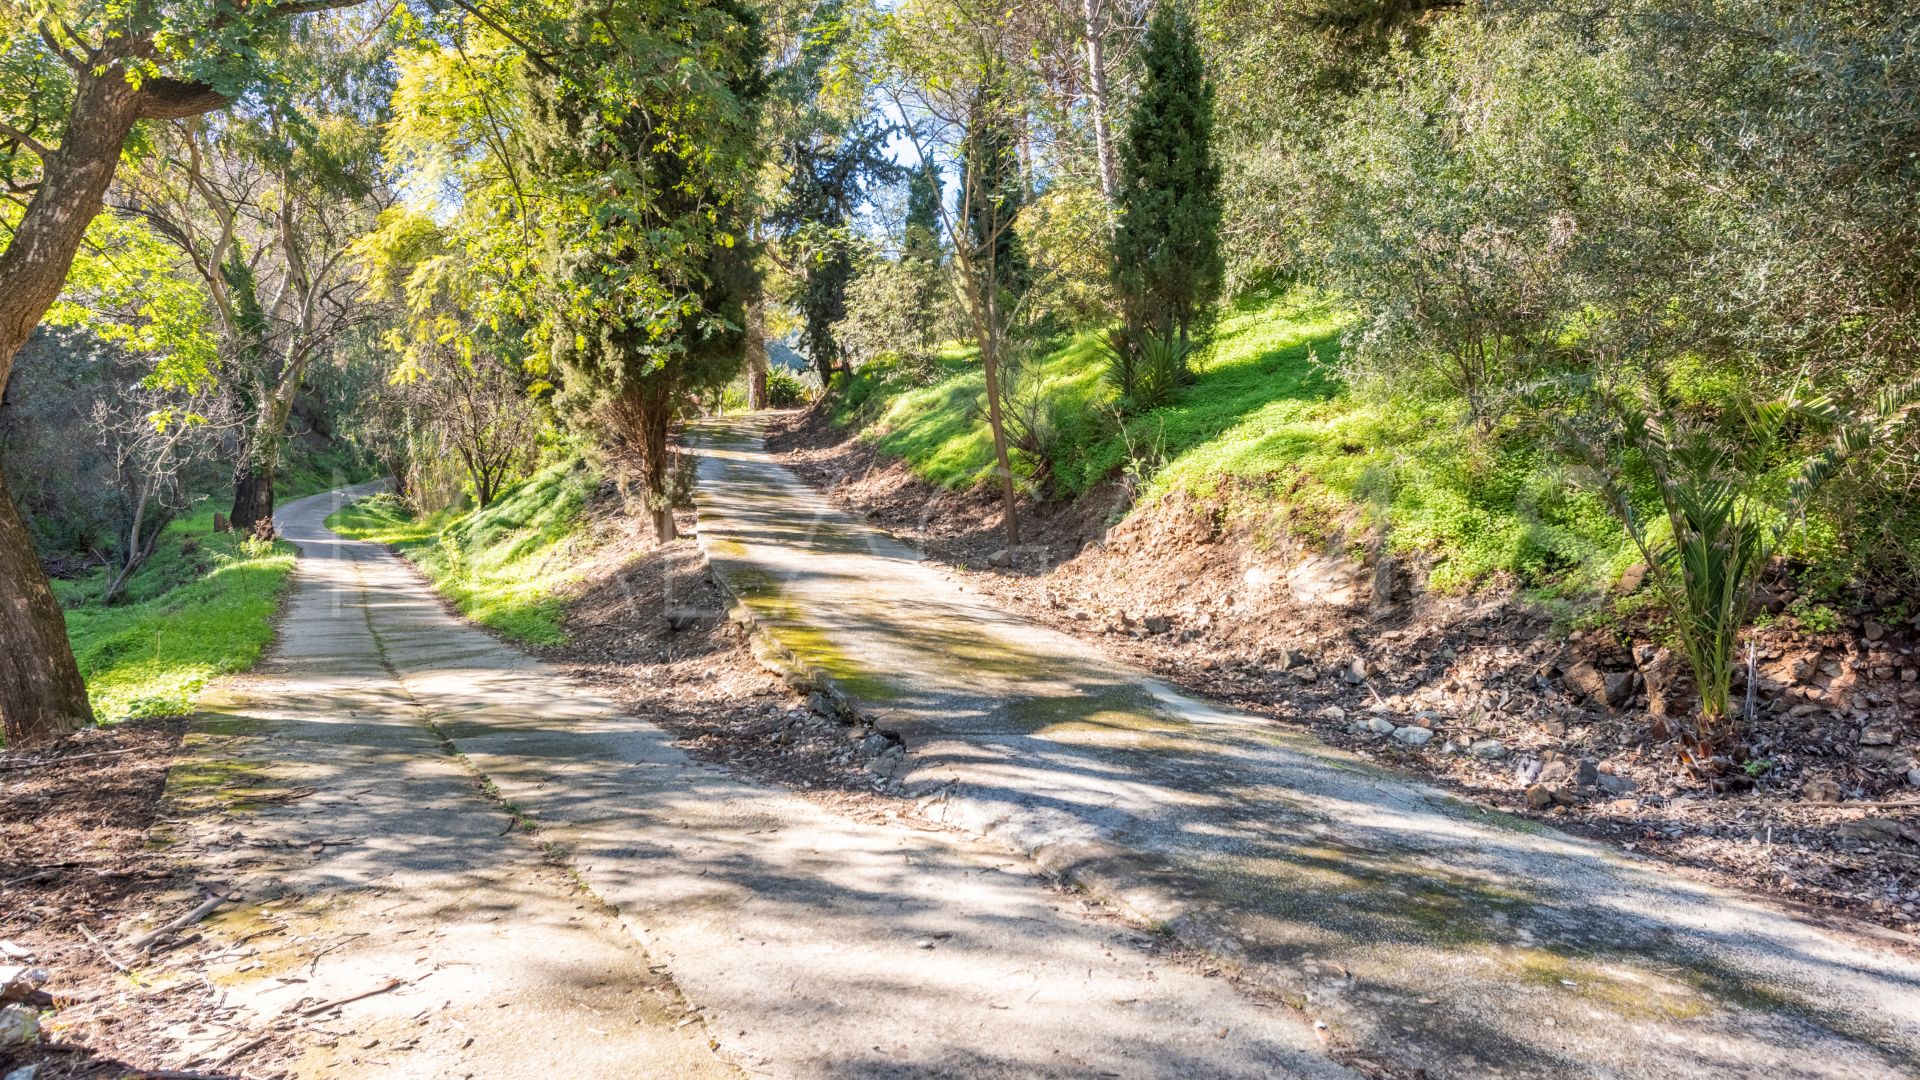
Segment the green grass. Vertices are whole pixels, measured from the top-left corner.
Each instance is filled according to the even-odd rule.
[[[1384,528],[1395,551],[1424,555],[1439,589],[1463,589],[1499,576],[1550,594],[1592,593],[1637,559],[1621,530],[1597,500],[1572,488],[1536,442],[1517,432],[1479,439],[1456,404],[1400,397],[1383,399],[1352,392],[1335,375],[1345,314],[1321,296],[1296,293],[1244,300],[1225,315],[1208,352],[1195,363],[1195,379],[1166,406],[1119,422],[1096,333],[1081,334],[1031,363],[1029,377],[1054,403],[1058,431],[1051,495],[1074,497],[1103,481],[1129,472],[1142,482],[1138,507],[1178,492],[1218,503],[1222,512],[1274,519],[1274,528],[1324,535],[1343,527],[1350,536]],[[887,366],[860,372],[833,403],[833,419],[907,462],[921,478],[946,488],[965,488],[991,480],[992,448],[981,410],[983,379],[969,352],[955,348],[938,357],[933,378],[916,383]]]
[[[592,470],[576,457],[550,466],[503,493],[489,508],[477,511],[450,510],[427,516],[413,516],[400,501],[387,495],[360,501],[329,516],[327,526],[344,536],[390,545],[419,566],[464,615],[511,638],[538,644],[558,644],[567,640],[561,623],[564,587],[578,579],[575,564],[584,544],[582,512],[599,479]]]
[[[78,580],[53,583],[66,613],[68,632],[97,717],[103,724],[139,717],[179,715],[192,711],[199,692],[212,678],[249,669],[272,639],[274,618],[295,562],[293,546],[275,543],[269,553],[249,557],[237,536],[212,532],[213,506],[205,503],[197,513],[171,524],[151,560],[132,579],[120,603],[104,606],[98,601],[109,580],[104,570]]]
[[[307,450],[288,454],[277,471],[274,484],[276,501],[283,502],[371,479],[380,474],[378,469],[364,461],[348,447],[337,445],[321,451]]]

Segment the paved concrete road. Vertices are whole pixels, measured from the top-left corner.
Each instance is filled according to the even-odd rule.
[[[322,988],[308,983],[304,952],[290,965],[270,954],[231,965],[234,991],[266,1017],[304,997],[322,1002],[415,970],[438,969],[417,984],[349,1006],[331,1027],[347,1034],[310,1052],[311,1073],[325,1076],[674,1077],[710,1074],[724,1061],[752,1075],[807,1077],[1345,1077],[1295,1012],[1250,1001],[1225,982],[1158,959],[1136,932],[1069,913],[1076,902],[1047,890],[1026,861],[948,833],[851,823],[790,794],[758,788],[690,760],[644,718],[628,717],[535,661],[454,619],[403,562],[372,546],[337,540],[321,524],[337,501],[324,496],[288,505],[279,523],[303,554],[277,652],[257,676],[237,681],[195,736],[176,785],[190,847],[235,876],[281,880],[288,895],[267,912],[236,911],[225,930],[240,941],[253,917],[271,918],[295,942],[346,936],[352,960]],[[507,816],[461,776],[463,767],[482,774],[501,800],[538,821],[537,834],[501,836]],[[608,907],[602,909],[540,872],[541,848],[543,844]],[[340,962],[332,951],[314,965],[323,974]],[[616,918],[642,949],[608,930]],[[666,1022],[691,1008],[700,1023]]]
[[[1465,802],[1262,719],[1206,705],[1100,655],[1084,643],[1026,622],[962,591],[909,547],[837,510],[764,452],[756,419],[711,420],[697,431],[702,542],[730,587],[786,648],[908,739],[907,793],[937,800],[947,819],[1037,858],[1244,965],[1249,975],[1296,999],[1362,1051],[1437,1077],[1920,1077],[1920,963],[1868,927],[1845,933],[1820,929],[1756,900],[1675,878],[1656,866]]]

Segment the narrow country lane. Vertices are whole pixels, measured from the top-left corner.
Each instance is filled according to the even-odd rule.
[[[1491,812],[1260,718],[1210,706],[967,593],[910,547],[838,510],[763,451],[761,418],[721,418],[698,426],[700,536],[721,578],[790,659],[906,738],[908,755],[896,785],[930,814],[1033,857],[1189,942],[1224,955],[1368,1055],[1435,1077],[1548,1076],[1880,1078],[1920,1074],[1920,963],[1890,935],[1865,926],[1827,927],[1530,822]]]
[[[233,948],[214,980],[260,1026],[278,1027],[301,1048],[300,1076],[691,1077],[727,1074],[806,1077],[1345,1077],[1295,1012],[1246,999],[1227,983],[1163,959],[1141,933],[1071,912],[1079,903],[1048,889],[1022,858],[942,832],[852,823],[790,794],[754,787],[689,759],[643,717],[633,718],[454,617],[401,560],[371,545],[338,540],[322,525],[340,493],[288,505],[279,522],[302,556],[276,650],[259,671],[212,694],[168,785],[176,849],[244,897],[210,924]]]

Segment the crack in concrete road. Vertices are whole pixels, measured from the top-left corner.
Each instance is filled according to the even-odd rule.
[[[909,755],[895,782],[934,817],[1000,843],[1238,966],[1246,977],[1292,1000],[1365,1053],[1434,1077],[1551,1076],[1878,1078],[1920,1074],[1920,969],[1910,943],[1874,928],[1817,926],[1758,900],[1684,879],[1657,865],[1472,804],[1267,720],[1194,700],[1066,635],[1030,623],[962,590],[911,547],[837,509],[764,451],[761,418],[710,419],[695,427],[701,540],[716,571],[763,634],[863,712],[906,736]]]
[[[726,1073],[800,1077],[1352,1077],[1326,1058],[1306,1022],[1162,956],[1156,942],[1106,920],[1083,918],[1023,860],[953,834],[851,822],[792,794],[758,787],[688,758],[665,733],[450,615],[408,565],[374,546],[338,540],[322,524],[338,497],[316,497],[286,506],[280,527],[302,556],[276,650],[259,671],[211,695],[169,788],[183,856],[247,884],[256,899],[214,927],[237,953],[216,977],[261,1025],[288,1019],[301,999],[328,1001],[405,970],[433,977],[341,1008],[328,1038],[293,1024],[303,1076],[681,1077]],[[585,897],[543,861],[543,853],[592,893]],[[241,947],[262,920],[283,928]],[[538,825],[528,837],[502,809]]]

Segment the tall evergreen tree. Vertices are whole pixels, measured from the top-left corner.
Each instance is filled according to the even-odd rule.
[[[548,249],[542,270],[555,292],[544,329],[559,386],[558,403],[574,422],[594,432],[638,472],[660,541],[674,540],[674,475],[669,426],[702,392],[726,382],[739,368],[752,276],[747,257],[745,202],[765,81],[760,69],[764,49],[754,8],[737,0],[619,1],[582,5],[548,31],[558,57],[530,72],[528,122],[548,206],[542,211]]]
[[[972,107],[963,154],[966,226],[971,244],[987,253],[985,264],[991,268],[992,285],[1003,294],[1002,302],[1010,312],[1030,281],[1031,267],[1013,225],[1027,199],[1012,116],[1003,103],[983,99]]]
[[[902,233],[900,269],[911,283],[912,321],[917,337],[914,345],[925,351],[933,345],[940,306],[941,266],[944,255],[941,239],[941,178],[937,164],[927,163],[909,175],[907,211]]]
[[[1213,87],[1205,72],[1193,19],[1175,2],[1156,7],[1142,49],[1143,78],[1122,140],[1117,198],[1119,218],[1113,244],[1113,275],[1131,336],[1138,343],[1150,338],[1176,341],[1184,348],[1204,327],[1209,308],[1218,296],[1225,268],[1219,238],[1222,215],[1221,170],[1212,145],[1214,117]]]
[[[927,164],[912,172],[909,178],[908,197],[902,240],[903,256],[936,263],[940,256],[940,178],[937,165]]]
[[[771,218],[788,251],[796,288],[792,299],[802,315],[801,340],[824,382],[829,380],[842,354],[831,327],[846,316],[846,293],[856,270],[852,220],[873,184],[894,179],[898,168],[884,153],[893,125],[865,108],[849,110],[842,88],[831,86],[846,44],[848,17],[844,0],[827,0],[810,12],[796,59],[779,73],[778,89],[783,109],[782,157],[789,173],[782,199]]]

